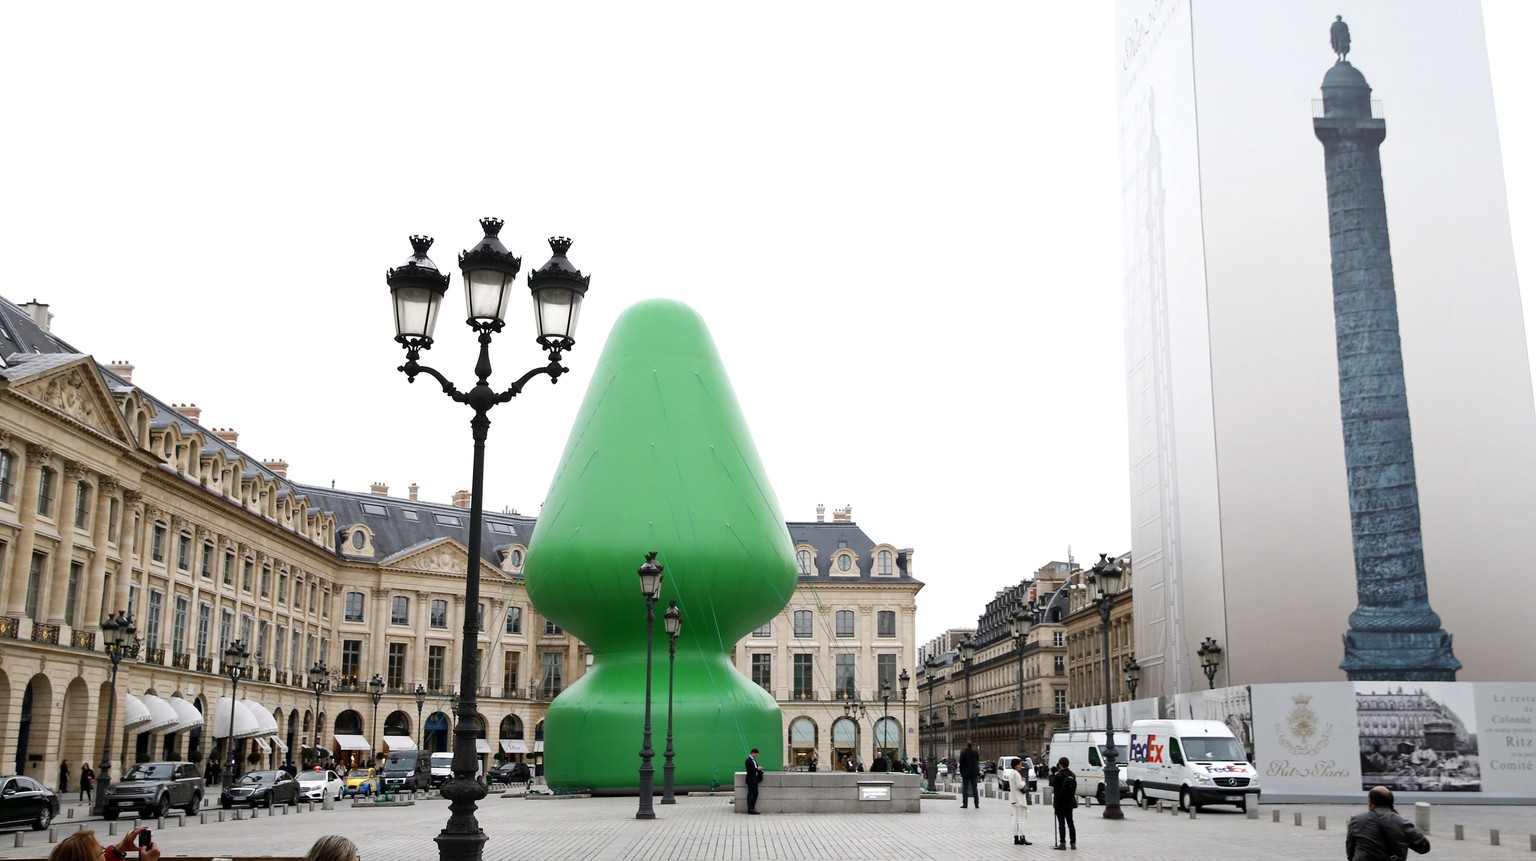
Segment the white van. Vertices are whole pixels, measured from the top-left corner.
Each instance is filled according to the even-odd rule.
[[[1232,804],[1245,811],[1250,801],[1257,803],[1260,792],[1258,772],[1229,728],[1220,721],[1198,720],[1137,720],[1131,725],[1129,777],[1137,804],[1144,807],[1148,798],[1176,800],[1181,810],[1213,804]]]
[[[453,777],[452,770],[453,753],[449,751],[432,753],[429,760],[430,768],[430,786],[437,789]],[[476,766],[476,780],[483,780],[482,768],[477,757]]]
[[[1082,797],[1092,797],[1101,804],[1105,803],[1107,788],[1105,772],[1106,735],[1105,731],[1071,731],[1054,733],[1048,750],[1045,765],[1047,772],[1064,756],[1069,760],[1069,766],[1077,777],[1077,794]],[[1115,732],[1119,795],[1128,798],[1131,793],[1127,770],[1128,743],[1129,735],[1125,732]]]

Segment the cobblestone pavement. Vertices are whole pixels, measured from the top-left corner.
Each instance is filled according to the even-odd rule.
[[[955,798],[925,799],[920,815],[768,815],[750,817],[734,814],[729,796],[679,797],[677,805],[655,805],[656,820],[635,820],[636,798],[505,798],[492,794],[480,804],[479,820],[488,837],[484,855],[487,861],[717,861],[740,859],[828,861],[884,861],[894,858],[928,861],[1055,857],[1077,861],[1211,858],[1223,861],[1340,859],[1347,818],[1364,806],[1316,805],[1262,806],[1257,821],[1229,808],[1210,808],[1191,821],[1187,815],[1126,807],[1123,821],[1103,820],[1100,807],[1080,807],[1076,814],[1080,850],[1058,853],[1050,849],[1048,808],[1032,807],[1027,832],[1035,846],[1012,845],[1010,806],[1003,800],[987,797],[979,809],[962,810]],[[301,856],[319,835],[340,832],[357,842],[365,861],[412,861],[437,857],[434,838],[448,817],[446,801],[434,798],[401,808],[354,808],[345,802],[333,810],[298,813],[178,827],[171,822],[156,837],[167,856],[242,853]],[[1530,836],[1536,829],[1536,812],[1529,806],[1442,806],[1433,808],[1431,859],[1536,859]],[[0,835],[0,858],[44,858],[49,848],[46,832],[22,831],[25,847],[14,848],[12,835]],[[106,836],[107,822],[82,820],[60,818],[60,837],[83,824]],[[1490,846],[1489,828],[1501,828],[1502,846]],[[1465,841],[1453,840],[1456,823],[1464,825]],[[131,823],[124,819],[117,826],[123,834]],[[1318,830],[1319,816],[1326,818],[1326,830]]]

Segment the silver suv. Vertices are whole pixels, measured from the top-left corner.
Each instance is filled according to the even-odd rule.
[[[114,821],[124,811],[132,811],[142,818],[164,817],[173,807],[183,809],[189,814],[195,814],[201,806],[204,790],[203,778],[192,763],[184,761],[143,762],[132,766],[119,781],[112,783],[107,790],[103,804],[103,818]]]

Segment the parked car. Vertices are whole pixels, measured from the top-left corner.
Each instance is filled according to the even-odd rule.
[[[328,796],[334,799],[340,800],[345,783],[341,777],[333,769],[316,769],[297,774],[301,796],[304,800],[319,801]]]
[[[58,795],[27,776],[6,776],[0,778],[0,827],[11,827],[28,824],[33,830],[46,830],[57,815],[60,804]]]
[[[382,788],[390,792],[411,791],[429,788],[430,777],[425,768],[426,763],[421,761],[419,751],[402,751],[389,753],[382,770],[380,777]]]
[[[379,778],[374,768],[358,767],[350,770],[346,775],[342,792],[342,796],[367,796],[373,794],[377,794],[380,790]]]
[[[123,811],[136,811],[142,818],[164,817],[173,807],[183,809],[190,815],[195,814],[201,806],[204,792],[203,778],[195,765],[185,760],[137,763],[127,771],[121,779],[111,784],[104,795],[102,816],[106,820],[116,820]]]
[[[492,770],[488,777],[488,784],[493,785],[498,783],[507,784],[520,784],[525,783],[531,779],[531,771],[525,763],[517,762],[515,763],[503,763]]]
[[[273,807],[279,805],[297,804],[300,799],[300,787],[298,781],[284,771],[278,770],[249,771],[229,788],[221,793],[220,806],[227,809],[237,805]]]

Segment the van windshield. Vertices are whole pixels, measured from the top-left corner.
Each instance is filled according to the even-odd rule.
[[[1181,739],[1186,760],[1198,762],[1247,762],[1248,758],[1245,752],[1235,739],[1228,737],[1186,737]]]
[[[1129,761],[1127,745],[1116,745],[1117,766],[1125,767]],[[1102,765],[1107,753],[1107,744],[1100,744],[1096,746],[1100,761],[1091,764],[1098,765]]]

